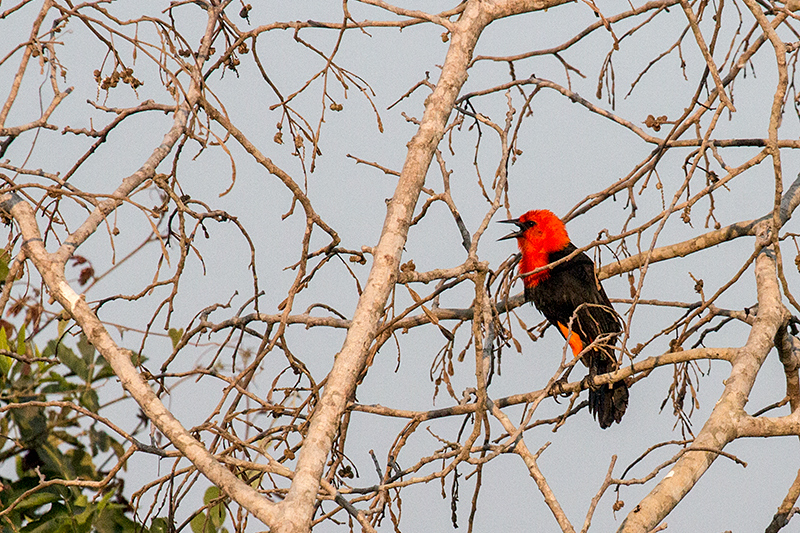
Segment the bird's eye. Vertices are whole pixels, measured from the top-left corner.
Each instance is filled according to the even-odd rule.
[[[532,228],[536,226],[536,222],[534,221],[527,221],[525,224],[526,229],[528,229]]]

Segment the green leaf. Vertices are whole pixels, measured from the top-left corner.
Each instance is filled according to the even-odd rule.
[[[122,444],[112,438],[109,443],[114,452],[118,457],[122,457],[125,453],[125,449]],[[128,462],[123,463],[123,470],[127,471]]]
[[[50,340],[44,352],[47,355],[54,355],[76,375],[85,381],[88,381],[88,369],[85,361],[77,356],[72,350],[57,340]]]
[[[77,345],[78,349],[87,365],[90,366],[94,363],[95,359],[95,355],[96,351],[94,347],[89,341],[85,334],[82,333],[79,338]]]
[[[41,468],[42,473],[46,476],[70,479],[75,478],[75,472],[67,457],[64,456],[57,447],[50,443],[45,443],[36,447],[36,451],[43,464]]]
[[[28,523],[25,527],[21,529],[21,533],[66,533],[71,531],[71,518],[69,510],[63,505],[58,503],[53,503],[49,511],[36,520]]]
[[[96,455],[100,452],[107,452],[110,447],[110,441],[111,439],[105,431],[96,429],[93,424],[89,429],[90,444],[92,449],[92,454]]]
[[[60,393],[77,390],[78,385],[70,382],[61,375],[54,371],[50,371],[43,377],[42,377],[40,381],[43,385],[41,392],[45,394]]]
[[[13,364],[13,360],[9,357],[5,355],[0,355],[0,375],[7,376]],[[0,326],[0,350],[9,350],[9,345],[8,343],[6,331],[4,327]]]
[[[226,516],[227,511],[225,507],[221,501],[220,503],[214,506],[208,510],[209,517],[216,528],[220,528],[224,523]]]
[[[60,497],[55,493],[43,491],[34,493],[22,500],[16,507],[17,510],[22,511],[29,509],[37,508],[51,503],[60,499]]]
[[[58,324],[58,336],[61,337],[63,336],[69,324],[69,320],[67,319],[63,319],[60,315],[57,322]]]
[[[116,490],[112,489],[113,490],[109,490],[97,504],[97,508],[100,513],[104,510],[109,503],[111,498],[115,494]]]
[[[79,402],[83,406],[95,413],[97,413],[100,408],[98,396],[97,392],[93,389],[87,389],[81,394]]]
[[[25,355],[27,351],[25,343],[26,333],[24,323],[20,327],[17,337],[17,353],[20,355]]]
[[[124,505],[112,502],[102,508],[98,516],[94,520],[91,527],[99,533],[148,533],[148,529],[141,525],[136,523],[125,515],[126,506]],[[161,531],[165,533],[170,530],[166,529]]]
[[[143,355],[129,350],[131,362],[134,366],[138,367],[147,361],[147,357]]]
[[[183,328],[179,329],[171,328],[168,330],[168,334],[172,341],[173,349],[177,346],[181,339],[184,331]]]
[[[45,416],[43,408],[29,405],[11,410],[12,419],[17,428],[22,442],[27,445],[38,441],[46,437],[48,431],[47,422],[47,417]]]
[[[151,533],[168,533],[170,528],[168,523],[166,519],[162,517],[157,517],[152,520],[150,530]]]
[[[219,497],[220,491],[218,487],[212,484],[205,492],[204,496],[203,501],[205,505],[209,505],[212,501]]]
[[[7,277],[9,273],[8,256],[5,252],[0,257],[0,283],[5,282]]]
[[[190,523],[191,528],[194,533],[210,533],[212,529],[211,521],[210,521],[205,513],[200,513],[193,518]]]
[[[112,377],[115,375],[113,370],[105,358],[101,354],[96,358],[95,370],[94,374],[93,381],[96,381],[107,378]]]
[[[102,479],[102,476],[97,473],[95,466],[92,461],[92,456],[81,448],[75,448],[68,451],[66,455],[70,463],[71,471],[77,476],[84,478],[96,480]]]
[[[226,517],[226,510],[222,501],[220,501],[208,509],[208,517],[213,525],[215,530],[219,529],[224,522]],[[204,495],[204,503],[208,505],[217,500],[219,500],[221,493],[220,489],[216,486],[213,485],[207,489]]]
[[[5,350],[9,350],[10,348],[7,337],[7,333],[5,327],[0,327],[0,349]]]
[[[75,524],[77,524],[79,532],[86,532],[90,531],[93,520],[92,519],[96,511],[96,506],[89,504],[88,500],[84,494],[80,494],[73,503],[74,506],[78,506],[76,510],[73,506],[73,513],[72,518]],[[79,510],[82,512],[74,512]]]

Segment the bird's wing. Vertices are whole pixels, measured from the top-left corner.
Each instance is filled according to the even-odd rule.
[[[527,295],[550,322],[557,326],[562,335],[568,340],[574,353],[580,353],[584,347],[594,341],[598,336],[621,331],[620,321],[605,292],[596,277],[593,262],[586,254],[580,253],[572,259],[553,268],[549,276],[538,285],[532,288]],[[576,247],[571,242],[562,251],[550,255],[551,263],[576,251]]]

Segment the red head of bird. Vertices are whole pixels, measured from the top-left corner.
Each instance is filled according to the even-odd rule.
[[[506,220],[502,222],[515,224],[518,229],[500,239],[516,238],[522,256],[519,268],[520,273],[524,276],[523,281],[526,287],[532,287],[549,276],[549,269],[525,277],[524,274],[551,263],[550,254],[563,250],[570,242],[564,223],[554,214],[548,210],[530,210],[517,219]]]

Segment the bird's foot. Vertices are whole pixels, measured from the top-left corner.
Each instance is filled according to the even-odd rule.
[[[596,385],[594,381],[594,375],[589,374],[581,380],[581,384],[582,388],[586,388],[590,390],[595,391],[599,390],[602,386]]]
[[[553,396],[556,401],[559,396],[564,397],[569,397],[570,393],[566,392],[564,389],[564,385],[568,383],[568,375],[564,375],[552,383],[550,390]]]

